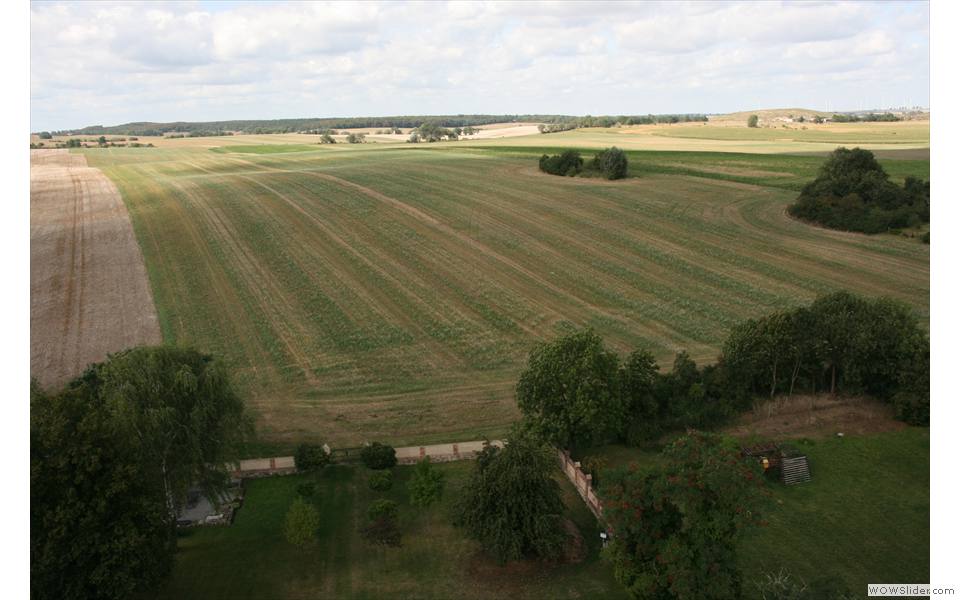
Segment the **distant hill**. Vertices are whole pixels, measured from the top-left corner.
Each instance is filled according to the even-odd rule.
[[[817,116],[825,118],[831,117],[834,113],[801,108],[783,108],[779,109],[763,109],[737,112],[724,115],[710,116],[710,122],[730,122],[745,123],[748,118],[752,115],[758,115],[761,121],[768,121],[780,118],[792,118],[796,119],[801,116],[806,120],[810,120]]]

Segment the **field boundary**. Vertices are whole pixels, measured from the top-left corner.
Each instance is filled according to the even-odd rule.
[[[473,440],[475,441],[456,442],[419,446],[411,446],[395,448],[398,465],[407,465],[414,464],[426,457],[430,458],[432,462],[449,462],[461,460],[472,460],[488,444],[503,448],[504,444],[503,440]],[[245,459],[227,466],[231,475],[236,478],[249,478],[265,476],[291,474],[297,472],[293,455],[264,458]],[[339,449],[333,449],[331,453],[337,453]]]

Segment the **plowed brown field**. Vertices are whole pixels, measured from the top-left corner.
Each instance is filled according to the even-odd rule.
[[[136,345],[160,343],[161,335],[141,253],[118,189],[98,169],[87,166],[85,156],[61,150],[31,150],[30,249],[31,273],[31,374],[46,388],[59,386],[80,373],[90,363],[103,360],[109,354]]]

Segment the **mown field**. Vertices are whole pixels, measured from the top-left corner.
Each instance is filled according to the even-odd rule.
[[[533,562],[511,563],[502,568],[482,554],[480,546],[451,525],[453,505],[473,466],[472,461],[436,465],[445,474],[445,488],[441,503],[422,510],[410,505],[405,486],[413,467],[395,467],[393,488],[387,492],[371,492],[367,483],[370,470],[347,465],[329,466],[320,476],[302,475],[248,481],[244,504],[232,526],[192,529],[181,537],[173,577],[155,598],[232,598],[236,600],[342,598],[464,599],[509,598],[538,600],[543,598],[614,599],[627,597],[613,577],[612,566],[599,558],[599,531],[596,522],[570,484],[557,472],[567,508],[566,517],[575,524],[583,539],[583,561],[552,566]],[[283,536],[284,518],[300,483],[316,481],[315,501],[322,519],[315,546],[301,550],[289,544]],[[387,548],[368,545],[358,535],[368,506],[374,499],[386,497],[400,504],[401,548]]]
[[[844,589],[853,597],[865,596],[866,584],[884,581],[924,581],[929,578],[930,527],[929,468],[930,441],[928,428],[913,427],[900,431],[853,437],[804,439],[794,443],[809,458],[812,480],[804,484],[787,487],[776,481],[769,481],[770,500],[763,513],[765,525],[750,532],[740,541],[738,559],[748,598],[760,598],[754,584],[766,574],[774,574],[783,569],[813,589]],[[585,452],[587,456],[601,457],[610,468],[635,463],[642,469],[654,467],[661,459],[658,451],[614,446],[609,446]]]
[[[533,138],[523,137],[497,147],[482,144],[317,146],[287,153],[260,152],[255,145],[217,151],[190,145],[162,148],[85,150],[89,161],[114,180],[126,201],[144,255],[165,341],[199,347],[224,358],[256,417],[261,438],[279,443],[315,439],[346,446],[375,438],[401,444],[495,436],[516,416],[512,387],[532,345],[578,327],[592,326],[620,352],[646,346],[665,364],[682,348],[701,361],[713,360],[730,326],[743,319],[808,302],[819,294],[841,289],[904,299],[926,321],[929,308],[929,248],[915,240],[890,235],[871,237],[814,228],[787,218],[783,209],[820,164],[821,157],[707,152],[631,152],[631,179],[616,182],[542,175],[535,166],[543,147],[523,146]],[[928,174],[928,160],[884,160],[893,177]],[[564,139],[546,134],[536,141]]]

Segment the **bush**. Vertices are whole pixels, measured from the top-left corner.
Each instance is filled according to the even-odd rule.
[[[395,449],[391,446],[377,442],[373,442],[362,449],[360,453],[361,459],[365,466],[371,469],[378,470],[391,468],[397,464]]]
[[[320,524],[320,517],[316,507],[308,503],[301,497],[297,497],[294,501],[287,513],[285,520],[284,535],[288,542],[301,548],[314,544],[316,540],[316,534]]]
[[[750,115],[747,121],[747,126],[751,128],[754,128],[758,127],[759,118],[758,115],[753,114],[755,115]]]
[[[590,167],[609,180],[621,179],[626,177],[627,173],[628,165],[627,157],[623,150],[615,147],[611,147],[596,154]]]
[[[401,536],[398,523],[399,509],[397,503],[393,501],[380,499],[371,504],[367,512],[367,523],[361,530],[361,536],[370,543],[389,546],[400,546]]]
[[[573,176],[580,173],[584,162],[578,151],[572,150],[568,150],[559,155],[549,156],[545,154],[540,158],[539,165],[539,169],[544,172],[555,175],[566,176]]]
[[[331,458],[329,453],[320,445],[302,443],[297,448],[294,457],[296,469],[299,471],[307,472],[321,469],[330,463]]]
[[[444,482],[443,474],[432,467],[429,456],[417,463],[413,475],[409,481],[407,486],[411,502],[415,506],[425,508],[442,497]]]
[[[316,490],[316,485],[312,482],[308,482],[297,485],[296,491],[298,495],[304,498],[312,497]]]
[[[370,489],[377,491],[386,491],[392,488],[393,480],[393,476],[392,471],[386,469],[382,470],[378,470],[371,473],[368,479],[368,485]]]

